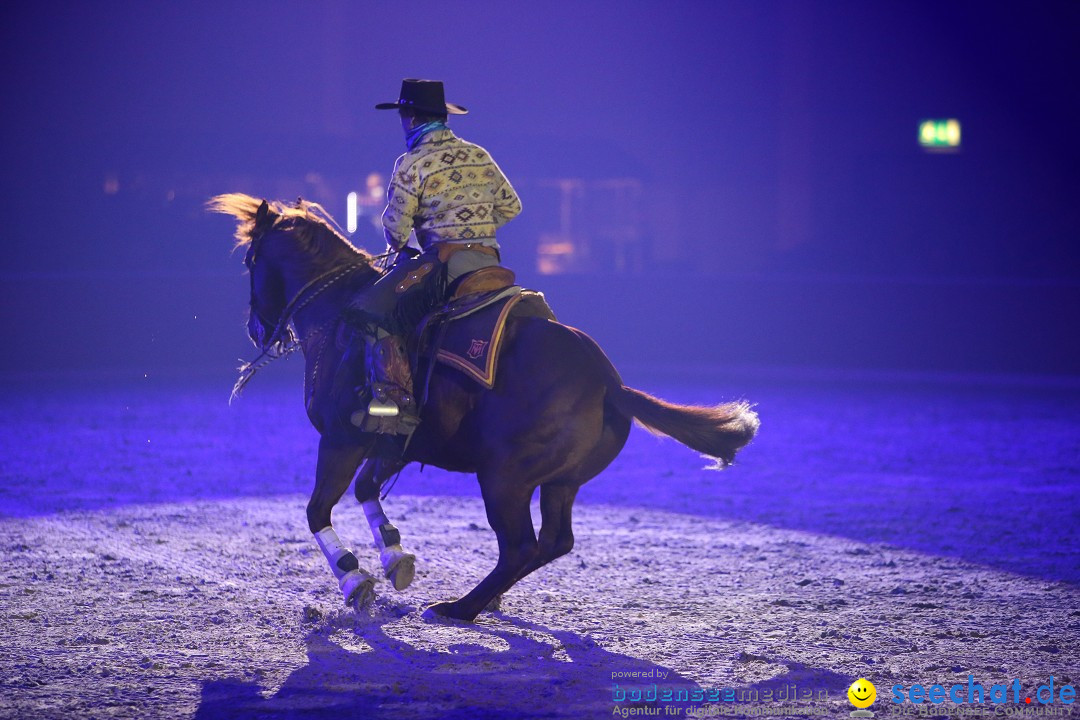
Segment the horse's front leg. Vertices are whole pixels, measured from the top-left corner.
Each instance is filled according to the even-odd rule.
[[[366,446],[335,442],[323,437],[319,445],[315,487],[307,507],[308,523],[318,545],[326,558],[343,594],[346,605],[359,609],[371,603],[374,598],[375,578],[359,567],[358,559],[339,539],[332,525],[331,519],[332,509],[346,490],[367,450]]]
[[[411,584],[415,575],[415,555],[403,550],[399,530],[387,519],[379,499],[379,492],[385,480],[401,470],[405,463],[373,459],[369,459],[356,478],[355,493],[363,508],[372,533],[375,545],[380,552],[380,560],[384,569],[384,574],[397,591],[403,590]]]

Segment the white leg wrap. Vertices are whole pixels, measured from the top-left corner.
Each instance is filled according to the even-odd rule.
[[[340,581],[349,572],[349,568],[339,567],[339,562],[344,556],[352,554],[342,543],[332,526],[328,526],[314,534],[316,541],[327,560],[335,576]]]
[[[328,526],[314,534],[317,543],[324,554],[328,559],[338,554],[340,551],[345,549],[343,544],[332,526]]]
[[[376,498],[362,503],[362,507],[372,532],[377,547],[381,549],[385,546],[380,528],[384,525],[390,525],[389,521],[384,512],[379,500]]]
[[[390,579],[396,590],[403,590],[413,581],[415,570],[415,556],[404,551],[400,543],[400,535],[395,527],[388,520],[377,498],[361,503],[372,533],[375,545],[380,551],[380,560],[384,570],[384,576]]]
[[[356,604],[362,606],[368,604],[373,597],[374,579],[371,575],[359,568],[358,562],[353,554],[343,545],[331,525],[315,533],[316,541],[327,560],[343,593],[346,604]]]

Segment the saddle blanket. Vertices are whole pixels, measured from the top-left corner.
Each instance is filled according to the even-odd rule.
[[[451,312],[441,329],[435,357],[438,362],[459,370],[489,390],[494,386],[499,356],[508,318],[512,315],[527,315],[555,319],[541,293],[523,290],[517,285],[507,290],[499,292],[493,302],[484,303],[479,307],[462,307],[459,312]]]

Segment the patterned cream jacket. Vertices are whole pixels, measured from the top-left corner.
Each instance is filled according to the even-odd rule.
[[[423,249],[440,242],[475,242],[496,247],[495,231],[520,213],[521,203],[514,189],[485,149],[462,140],[448,129],[430,132],[413,148],[398,158],[388,190],[387,205],[382,217],[387,243],[398,250],[408,242],[410,231],[415,229],[418,241]]]

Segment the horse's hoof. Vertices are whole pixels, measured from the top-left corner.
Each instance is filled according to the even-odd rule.
[[[375,577],[357,570],[352,570],[341,579],[340,583],[346,606],[359,611],[369,607],[375,599]]]
[[[397,591],[401,591],[407,588],[412,582],[415,576],[415,554],[398,551],[384,550],[382,554],[384,562],[385,576]]]
[[[449,619],[467,622],[471,622],[475,619],[475,615],[471,616],[463,615],[456,603],[448,602],[440,602],[427,607],[422,613],[422,617],[429,620],[436,619]]]

